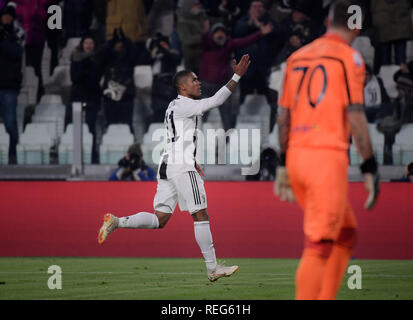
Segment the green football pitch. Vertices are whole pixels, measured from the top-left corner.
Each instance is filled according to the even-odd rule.
[[[223,278],[211,284],[207,279],[204,264],[201,259],[166,258],[49,258],[0,258],[0,299],[96,299],[183,300],[214,300],[218,299],[241,300],[261,300],[294,299],[294,275],[298,263],[298,259],[226,259],[225,264],[237,264],[240,268],[238,272],[229,278]],[[351,260],[348,266],[359,265],[361,272],[361,289],[349,289],[348,282],[354,283],[354,274],[346,273],[337,299],[413,299],[413,260]],[[48,272],[48,268],[53,265],[60,266],[62,288],[51,290],[48,286],[48,278],[56,275]]]

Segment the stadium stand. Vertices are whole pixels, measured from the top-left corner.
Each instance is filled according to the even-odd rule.
[[[381,165],[383,164],[383,157],[385,138],[382,133],[378,131],[376,124],[368,124],[369,131],[372,144],[373,151],[376,157],[378,163]],[[351,165],[359,165],[363,162],[353,141],[350,146],[350,161]]]
[[[351,46],[358,51],[362,56],[366,64],[373,66],[374,62],[374,58],[375,50],[371,43],[369,37],[365,36],[358,36],[354,41]]]
[[[159,161],[163,148],[162,147],[161,141],[163,141],[163,137],[165,136],[164,123],[152,123],[143,137],[143,142],[141,148],[143,155],[143,160],[149,165],[158,165]]]
[[[412,141],[413,135],[413,124],[405,124],[395,138],[395,142],[393,145],[393,164],[398,165],[405,165],[413,161],[413,145]]]
[[[396,65],[384,65],[380,67],[379,75],[382,80],[383,80],[383,84],[388,94],[391,99],[396,99],[399,95],[399,93],[396,86],[396,83],[393,78],[394,74],[399,70],[400,70],[400,66]]]
[[[5,127],[3,123],[0,123],[0,164],[8,164],[8,153],[10,141],[10,137],[8,133],[6,131]]]
[[[20,137],[19,142],[16,147],[17,151],[17,164],[50,164],[50,150],[53,144],[53,124],[47,123],[30,123],[27,124],[23,133]]]
[[[130,130],[129,126],[125,124],[113,124],[108,126],[107,131],[102,138],[102,143],[99,148],[100,164],[117,164],[119,160],[125,155],[127,151],[129,146],[134,142],[134,137]]]
[[[62,49],[61,56],[59,60],[59,65],[63,66],[68,65],[66,66],[70,65],[70,58],[72,53],[76,47],[77,46],[79,45],[81,38],[69,38],[67,41],[66,46]]]
[[[134,67],[134,82],[136,90],[135,105],[135,109],[134,116],[135,114],[134,128],[136,139],[141,142],[146,131],[144,129],[146,125],[146,118],[148,118],[152,111],[151,106],[151,93],[153,77],[151,66],[147,65],[140,65]]]
[[[58,144],[60,136],[62,135],[64,130],[65,108],[59,95],[43,95],[41,99],[39,104],[35,107],[35,111],[31,121],[34,123],[50,123],[54,125],[54,130],[55,134],[53,137],[54,145]]]
[[[73,124],[68,124],[64,133],[61,138],[60,143],[58,147],[58,164],[73,164]],[[87,124],[83,123],[82,129],[83,149],[82,156],[83,154],[83,164],[91,164],[92,156],[92,151],[93,137],[88,128]]]

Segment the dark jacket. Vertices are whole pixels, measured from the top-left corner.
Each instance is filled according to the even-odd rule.
[[[230,62],[232,54],[235,49],[246,47],[251,45],[261,39],[261,35],[260,32],[256,32],[246,37],[234,39],[228,38],[226,42],[222,47],[216,44],[209,33],[204,33],[202,37],[202,56],[200,70],[200,77],[201,79],[210,83],[223,84],[227,82],[231,74]]]
[[[72,56],[71,61],[70,73],[72,82],[71,95],[71,101],[80,101],[84,102],[93,101],[99,101],[101,94],[100,82],[101,74],[98,65],[93,56],[84,52],[77,50],[75,50]]]
[[[24,30],[16,25],[6,25],[0,24],[0,90],[5,89],[19,90],[22,82],[22,60],[24,49],[23,50],[24,36]]]
[[[104,44],[96,54],[96,58],[103,72],[104,81],[103,88],[107,88],[109,80],[112,80],[126,87],[126,91],[124,93],[124,99],[131,99],[135,96],[134,73],[134,67],[140,63],[140,55],[136,47],[129,39],[125,38],[123,41],[125,49],[122,53],[118,53],[113,50],[115,42],[111,40]]]
[[[273,58],[280,49],[281,47],[281,35],[278,27],[274,21],[270,18],[268,14],[263,14],[265,15],[259,20],[264,23],[272,23],[274,26],[274,30],[269,34],[253,44],[245,48],[236,51],[236,57],[238,62],[243,54],[249,54],[252,61],[259,61],[259,63],[251,63],[251,64],[247,72],[244,76],[244,78],[248,78],[257,74],[269,75]],[[234,38],[239,38],[251,35],[260,30],[255,26],[248,25],[249,17],[248,13],[238,20],[234,27],[233,34]]]
[[[64,4],[63,13],[63,22],[65,34],[66,38],[77,37],[82,37],[89,29],[92,21],[93,15],[93,2],[89,0],[65,0]]]

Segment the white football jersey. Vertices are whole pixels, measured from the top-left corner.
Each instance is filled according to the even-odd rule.
[[[164,149],[160,161],[158,171],[158,179],[169,179],[188,171],[196,171],[195,164],[197,137],[197,131],[199,124],[198,116],[201,116],[204,105],[208,103],[208,99],[195,100],[184,96],[178,95],[176,99],[171,102],[166,110],[164,123],[166,130],[166,135]]]

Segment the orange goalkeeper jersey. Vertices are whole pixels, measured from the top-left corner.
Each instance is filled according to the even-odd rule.
[[[290,122],[289,147],[322,148],[330,148],[342,150],[348,149],[350,131],[347,117],[346,108],[352,104],[364,104],[364,92],[365,66],[361,55],[337,35],[325,34],[325,35],[300,49],[291,55],[288,59],[279,105],[290,110]]]

